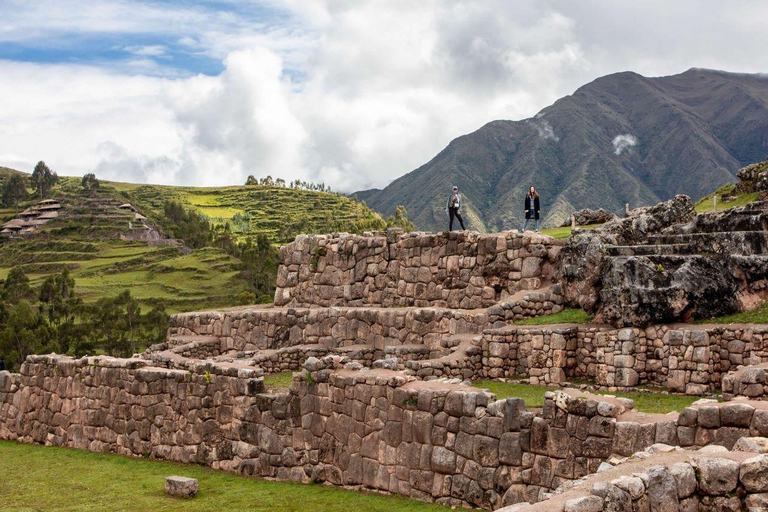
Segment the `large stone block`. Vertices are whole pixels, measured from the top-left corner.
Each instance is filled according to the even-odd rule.
[[[199,491],[199,483],[197,479],[178,476],[170,476],[165,478],[165,492],[171,495],[179,497],[188,498],[196,496]]]
[[[700,475],[698,485],[701,492],[710,495],[727,495],[735,490],[739,479],[739,463],[730,459],[709,457],[700,457],[693,460],[694,464],[698,470]]]

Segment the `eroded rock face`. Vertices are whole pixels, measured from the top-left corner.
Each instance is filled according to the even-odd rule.
[[[613,220],[594,230],[577,230],[560,253],[561,261],[558,278],[562,286],[566,301],[591,313],[596,312],[600,307],[602,299],[600,295],[604,280],[611,270],[611,261],[608,257],[607,246],[635,245],[645,241],[650,234],[660,233],[663,229],[673,225],[688,222],[695,217],[694,205],[688,196],[679,195],[674,198],[651,207],[633,210],[626,218]]]
[[[739,191],[744,193],[768,191],[768,159],[767,161],[756,163],[743,168],[738,171],[737,176],[740,180],[738,187]]]
[[[608,212],[601,208],[596,210],[593,210],[586,208],[576,212],[571,215],[577,226],[583,226],[595,224],[602,224],[608,222],[617,218],[615,214]],[[571,218],[569,218],[560,226],[565,227],[571,225]]]
[[[619,327],[628,326],[644,327],[652,324],[714,317],[751,309],[759,305],[764,297],[768,278],[768,239],[765,232],[768,225],[768,205],[760,202],[726,211],[696,215],[690,197],[678,196],[653,207],[634,210],[627,218],[614,220],[595,230],[578,230],[561,252],[561,263],[559,277],[566,302],[595,314],[597,320]]]

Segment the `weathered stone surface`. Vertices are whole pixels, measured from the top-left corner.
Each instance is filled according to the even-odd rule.
[[[650,508],[655,511],[662,512],[671,512],[676,511],[679,503],[677,486],[675,477],[671,471],[664,467],[655,467],[648,470],[648,480],[646,484]]]
[[[734,491],[738,482],[739,476],[739,466],[738,462],[728,459],[721,458],[701,457],[695,459],[694,463],[700,474],[699,484],[699,488],[703,493],[711,495],[724,495]]]
[[[678,494],[678,498],[683,499],[691,495],[696,491],[697,483],[695,472],[692,466],[687,463],[677,463],[672,465],[669,469],[675,480]]]
[[[768,455],[761,455],[746,460],[741,463],[739,473],[739,478],[746,490],[750,492],[763,493],[768,492]]]
[[[165,492],[171,495],[179,497],[188,498],[196,496],[199,491],[199,483],[197,479],[178,476],[170,476],[165,478]]]
[[[565,502],[563,512],[599,512],[603,510],[604,502],[603,498],[594,495],[590,495],[569,500]]]

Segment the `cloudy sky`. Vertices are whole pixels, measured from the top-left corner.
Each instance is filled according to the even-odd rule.
[[[249,174],[324,182],[343,192],[382,186],[433,158],[450,140],[495,119],[523,119],[598,76],[631,69],[647,76],[676,74],[694,66],[753,73],[768,71],[768,2],[744,0],[725,1],[471,0],[179,0],[0,0],[0,164],[29,172],[40,158],[61,174],[78,175],[94,171],[98,177],[124,181],[195,185],[240,184]]]

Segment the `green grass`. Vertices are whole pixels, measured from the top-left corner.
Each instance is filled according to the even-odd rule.
[[[514,325],[542,325],[568,323],[588,323],[593,319],[593,315],[590,315],[580,309],[565,309],[557,313],[524,319],[513,322]]]
[[[615,393],[596,393],[600,394],[609,394],[634,400],[636,410],[648,413],[658,413],[665,414],[672,411],[680,411],[701,397],[694,396],[663,394],[651,392],[617,392]],[[513,397],[522,398],[528,408],[541,408],[544,404],[544,394],[548,391],[553,391],[553,388],[516,383],[512,383],[489,380],[480,380],[473,383],[476,387],[488,389],[496,395],[498,400]]]
[[[527,408],[541,408],[544,404],[544,393],[547,391],[552,391],[552,389],[544,387],[490,380],[479,380],[474,382],[474,386],[480,388],[486,388],[496,395],[497,399],[503,399],[515,397],[521,398],[525,401]]]
[[[264,377],[264,381],[266,386],[274,388],[290,388],[292,384],[293,371],[286,371],[277,374],[269,375]]]
[[[694,322],[698,324],[727,324],[734,323],[739,324],[743,323],[760,324],[768,324],[768,302],[763,302],[760,307],[752,311],[740,312],[724,316],[707,319],[699,319]]]
[[[162,217],[164,202],[175,201],[208,217],[213,224],[222,224],[228,221],[235,235],[242,237],[263,234],[267,235],[273,243],[286,243],[301,233],[325,233],[331,231],[361,232],[367,230],[383,230],[387,225],[380,215],[362,204],[349,198],[330,193],[260,185],[198,188],[155,185],[133,185],[105,181],[106,186],[113,188],[150,218]],[[236,214],[250,216],[251,221],[239,224],[231,221]]]
[[[560,227],[544,229],[540,233],[551,236],[557,239],[562,239],[570,237],[572,233],[572,226],[568,226],[564,227]],[[590,224],[592,225],[579,226],[580,229],[593,229],[603,224]]]
[[[309,511],[344,512],[350,510],[381,512],[413,512],[446,510],[447,508],[398,497],[355,492],[317,484],[298,484],[268,481],[221,472],[202,467],[63,448],[19,444],[0,440],[0,510],[27,511],[47,510],[76,511],[108,510],[113,511],[212,511],[216,510],[288,512]],[[200,492],[194,499],[181,499],[168,496],[163,491],[165,477],[174,474],[200,479]]]
[[[712,194],[700,199],[695,206],[696,213],[704,213],[714,211],[714,197],[718,196],[718,202],[717,206],[719,212],[728,209],[739,206],[743,206],[758,199],[758,193],[753,193],[736,195],[736,200],[723,202],[719,198],[724,194],[728,194],[735,188],[731,183],[720,188]]]

